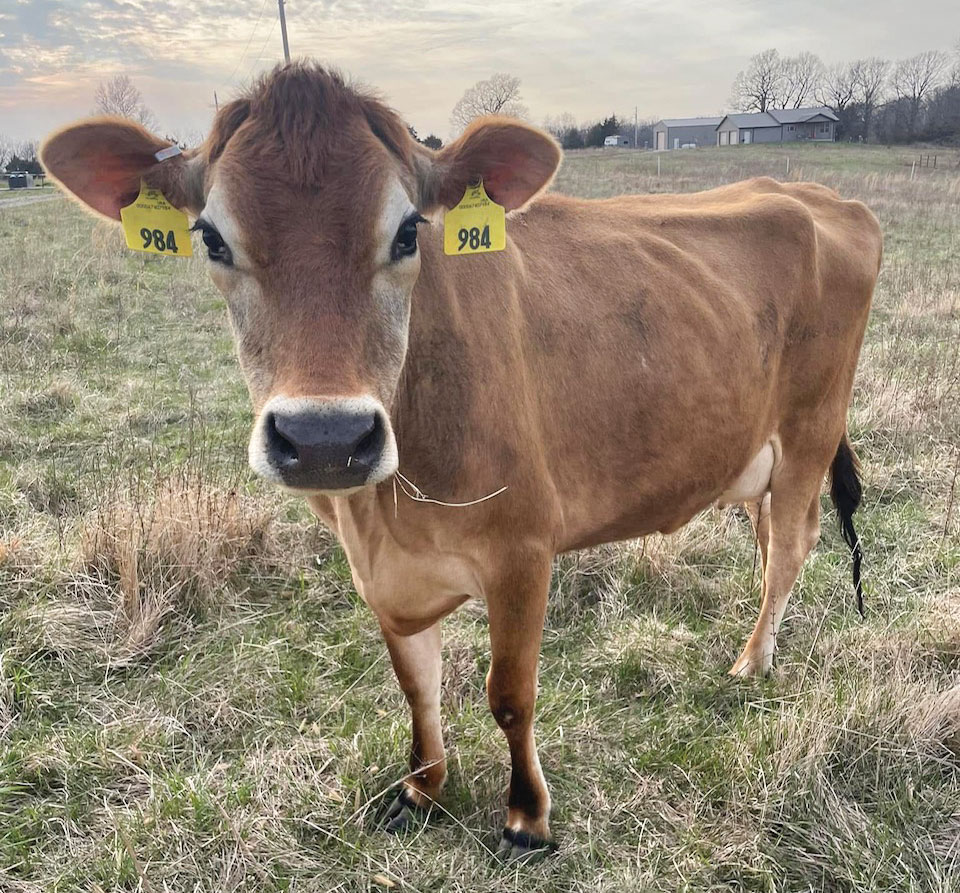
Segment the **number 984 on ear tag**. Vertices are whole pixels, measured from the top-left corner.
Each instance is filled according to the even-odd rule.
[[[159,189],[150,188],[143,181],[137,200],[119,211],[128,249],[169,256],[192,256],[192,248],[186,214],[171,205]]]
[[[505,250],[506,243],[505,209],[487,196],[481,180],[476,186],[468,186],[463,197],[457,206],[446,212],[444,220],[444,250],[446,255],[465,255]]]

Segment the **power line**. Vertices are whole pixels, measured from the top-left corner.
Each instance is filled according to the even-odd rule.
[[[235,76],[238,71],[261,21],[266,6],[267,0],[263,0],[257,20],[250,34],[246,45],[237,62],[235,67],[228,80],[228,84],[232,84]]]
[[[272,37],[277,24],[276,19],[274,21],[267,38],[262,45],[260,50],[250,69],[250,73],[252,74],[260,60],[267,45]]]

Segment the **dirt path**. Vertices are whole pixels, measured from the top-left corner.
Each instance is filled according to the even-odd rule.
[[[30,195],[26,195],[8,199],[0,199],[0,211],[13,207],[19,207],[45,201],[56,199],[62,197],[58,194],[48,194]]]

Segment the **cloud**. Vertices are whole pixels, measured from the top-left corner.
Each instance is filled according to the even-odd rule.
[[[523,98],[536,118],[569,110],[580,120],[639,107],[641,117],[718,112],[725,104],[731,81],[752,53],[774,45],[787,54],[810,48],[830,61],[878,53],[895,57],[950,44],[960,32],[960,7],[952,0],[916,0],[909,18],[902,14],[902,0],[872,0],[868,14],[862,0],[529,0],[524,3],[500,0],[286,0],[292,53],[319,58],[374,86],[422,133],[432,131],[447,137],[449,111],[467,86],[500,70],[521,77]],[[119,71],[131,75],[167,130],[205,129],[213,112],[214,90],[222,102],[255,74],[275,63],[281,53],[274,0],[5,0],[0,16],[0,126],[15,136],[34,136],[89,110],[97,82]]]

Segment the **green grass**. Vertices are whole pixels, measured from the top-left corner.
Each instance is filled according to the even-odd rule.
[[[622,151],[572,153],[555,188],[580,195],[689,190],[763,173],[817,179],[868,202],[884,224],[886,255],[856,387],[850,425],[864,464],[866,495],[859,522],[867,553],[868,619],[860,621],[849,589],[849,561],[825,498],[823,540],[806,565],[781,636],[777,672],[767,681],[739,683],[724,676],[757,616],[757,584],[749,525],[737,511],[708,511],[676,536],[601,548],[558,559],[544,639],[538,733],[561,850],[542,867],[503,870],[489,856],[501,826],[508,767],[505,743],[487,712],[482,679],[490,658],[483,607],[469,604],[445,625],[444,700],[451,772],[442,817],[422,834],[395,840],[377,832],[376,816],[405,767],[409,720],[372,616],[353,591],[345,557],[300,503],[254,482],[244,463],[251,412],[233,355],[223,304],[199,264],[127,253],[120,234],[60,200],[0,211],[0,666],[0,891],[275,891],[384,889],[497,891],[666,890],[955,891],[960,837],[960,507],[955,506],[960,436],[960,173],[955,152],[910,178],[911,150],[837,146],[753,147],[662,154]]]

